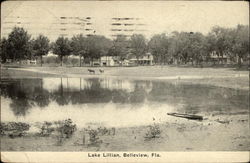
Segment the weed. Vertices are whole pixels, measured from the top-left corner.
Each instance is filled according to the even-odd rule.
[[[148,132],[146,134],[145,138],[150,140],[151,139],[155,138],[159,138],[161,133],[161,131],[159,127],[159,125],[153,124],[155,125],[150,125],[149,128]]]
[[[73,123],[71,119],[68,119],[63,121],[58,121],[54,123],[57,125],[56,131],[58,132],[57,139],[57,144],[60,145],[62,144],[65,139],[67,139],[71,138],[71,137],[76,130],[76,125],[74,124]]]
[[[88,131],[90,144],[97,144],[99,141],[98,131],[96,130],[91,129]]]
[[[100,127],[97,129],[98,133],[100,133],[102,135],[110,134],[110,130],[109,130],[105,127]]]
[[[41,133],[40,131],[39,135],[44,136],[50,136],[53,131],[55,131],[55,129],[56,128],[52,127],[52,123],[50,122],[45,121],[42,126],[41,129]]]
[[[23,136],[27,133],[25,132],[28,131],[30,127],[30,125],[26,123],[18,122],[11,122],[7,123],[1,123],[0,128],[1,135],[7,135],[12,138]]]

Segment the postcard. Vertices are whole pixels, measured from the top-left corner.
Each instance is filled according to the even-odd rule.
[[[249,119],[249,3],[242,1],[3,1],[1,5],[1,85],[1,161],[6,162],[245,162],[249,161],[250,140]]]

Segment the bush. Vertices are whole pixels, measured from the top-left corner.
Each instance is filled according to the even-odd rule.
[[[71,61],[70,61],[73,66],[78,66],[80,61],[78,61],[80,60],[76,58],[72,58]]]
[[[96,130],[90,129],[89,131],[88,129],[89,139],[91,145],[96,144],[100,142],[99,140],[98,131]]]
[[[51,122],[47,122],[45,121],[42,126],[41,128],[41,132],[38,134],[42,136],[47,136],[51,135],[52,132],[56,130],[54,129],[56,128],[52,127],[52,123]]]
[[[98,133],[100,133],[102,135],[109,134],[110,136],[110,130],[109,130],[105,127],[100,127],[97,129]]]
[[[46,57],[43,57],[43,63],[46,64],[60,64],[60,59],[58,57],[54,56],[50,56]]]
[[[76,130],[76,125],[74,124],[73,123],[71,119],[67,119],[67,120],[55,122],[59,125],[58,126],[56,130],[60,133],[61,133],[62,136],[66,138],[70,138]]]
[[[153,124],[155,125],[150,125],[149,128],[148,132],[147,132],[145,137],[146,139],[159,138],[161,133],[161,131],[159,127],[159,125]]]
[[[25,132],[28,131],[30,127],[30,125],[26,123],[18,122],[10,122],[8,123],[1,123],[0,128],[1,135],[7,135],[12,138],[17,137],[23,136],[27,133]]]
[[[74,124],[73,123],[71,119],[66,119],[68,120],[60,121],[55,122],[56,126],[57,124],[56,131],[58,132],[57,139],[57,145],[61,145],[65,139],[67,139],[71,138],[73,134],[76,130],[76,125]]]
[[[78,66],[79,64],[79,59],[77,58],[68,57],[64,57],[63,60],[63,64],[67,65]]]

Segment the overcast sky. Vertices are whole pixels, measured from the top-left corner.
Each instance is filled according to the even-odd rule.
[[[247,2],[229,2],[223,1],[219,2],[211,1],[200,2],[192,1],[179,2],[177,1],[173,2],[157,1],[156,2],[150,1],[121,1],[117,2],[111,1],[56,1],[52,2],[46,1],[26,1],[22,2],[18,1],[5,1],[1,7],[1,24],[4,26],[3,22],[14,16],[26,17],[32,20],[33,23],[40,22],[39,29],[37,25],[33,27],[38,33],[41,28],[46,29],[50,29],[51,23],[61,16],[89,16],[94,17],[97,34],[101,34],[106,35],[108,30],[110,30],[110,26],[108,26],[108,21],[113,17],[134,17],[143,18],[147,25],[147,29],[146,36],[149,37],[156,33],[163,33],[161,32],[169,33],[173,31],[188,31],[201,32],[205,34],[211,29],[211,27],[216,25],[224,27],[234,27],[239,24],[249,25],[249,7]]]

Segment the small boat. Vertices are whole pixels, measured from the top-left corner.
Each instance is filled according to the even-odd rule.
[[[169,115],[177,117],[185,118],[193,120],[203,120],[203,117],[198,115],[185,114],[179,113],[167,113],[167,115]]]

